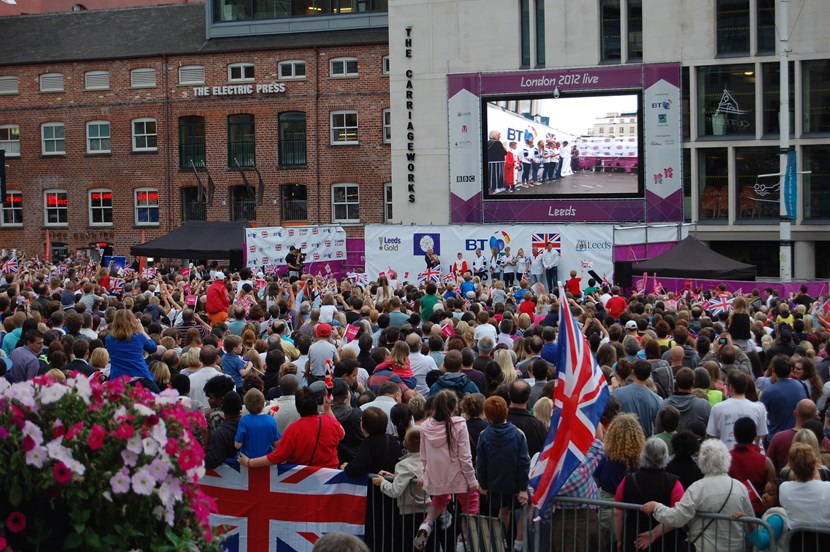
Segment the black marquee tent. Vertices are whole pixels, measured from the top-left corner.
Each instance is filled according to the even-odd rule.
[[[634,275],[642,272],[655,273],[659,276],[682,278],[707,279],[754,280],[756,275],[756,266],[739,262],[715,252],[692,236],[689,236],[668,251],[654,258],[635,264],[632,268]]]
[[[245,228],[249,226],[249,222],[241,221],[188,221],[177,229],[159,238],[131,247],[131,254],[135,256],[188,259],[231,259],[234,254],[240,255],[245,245]]]

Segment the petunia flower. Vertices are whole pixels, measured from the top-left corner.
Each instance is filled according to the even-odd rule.
[[[57,483],[62,485],[67,484],[72,481],[72,473],[70,469],[62,462],[57,462],[53,468],[53,475]]]
[[[87,439],[87,443],[91,450],[98,450],[103,447],[105,435],[105,431],[103,427],[98,424],[94,424]]]
[[[113,494],[123,494],[129,492],[131,481],[130,477],[125,470],[121,470],[113,475],[110,479],[110,484]]]
[[[146,496],[151,494],[155,486],[155,481],[147,469],[139,469],[132,477],[131,479],[133,491],[137,494]]]
[[[27,521],[26,516],[22,512],[17,511],[11,512],[7,518],[5,525],[8,530],[13,533],[19,533],[23,531],[26,527]]]

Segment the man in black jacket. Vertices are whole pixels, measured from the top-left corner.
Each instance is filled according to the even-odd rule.
[[[205,468],[214,469],[221,465],[226,459],[235,457],[237,452],[234,442],[237,431],[242,409],[242,400],[239,394],[234,391],[230,391],[223,396],[222,409],[225,418],[212,434],[206,448],[205,457]]]
[[[540,421],[528,411],[528,404],[531,393],[531,388],[529,384],[522,380],[516,380],[509,385],[509,393],[510,403],[508,413],[507,421],[519,428],[525,435],[527,439],[528,451],[530,457],[542,450],[546,437],[546,430],[544,424]]]

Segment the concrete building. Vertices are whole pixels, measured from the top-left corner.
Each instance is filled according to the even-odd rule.
[[[779,172],[779,67],[777,38],[789,36],[791,136],[799,171],[812,171],[798,176],[795,220],[792,229],[795,278],[830,278],[830,39],[824,26],[830,18],[829,2],[790,2],[789,28],[780,29],[781,1],[756,0],[602,0],[493,2],[484,0],[396,0],[389,4],[389,43],[391,63],[393,222],[443,225],[467,222],[505,224],[560,224],[580,222],[691,223],[690,232],[723,254],[758,265],[759,276],[778,276],[779,204],[778,178],[759,176]],[[624,92],[639,97],[640,187],[634,199],[558,197],[555,191],[528,199],[494,197],[485,193],[488,129],[485,105],[489,102],[561,102],[587,97],[608,97]],[[551,117],[548,124],[556,129],[558,121]]]

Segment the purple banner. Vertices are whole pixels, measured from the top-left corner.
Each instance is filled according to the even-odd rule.
[[[644,203],[643,199],[619,200],[594,200],[564,199],[558,200],[496,201],[482,202],[483,221],[517,222],[592,222],[601,221],[632,222],[644,220]]]
[[[766,298],[765,288],[772,288],[778,290],[780,297],[788,297],[792,293],[799,293],[801,285],[806,285],[808,289],[808,294],[815,298],[828,292],[828,282],[796,281],[785,283],[775,281],[763,280],[749,281],[692,279],[661,277],[657,274],[657,279],[666,291],[679,292],[687,289],[707,291],[714,289],[721,283],[725,284],[728,291],[732,293],[739,291],[747,295],[755,288],[759,289],[761,297]],[[648,290],[653,289],[654,285],[653,275],[649,273],[648,282]],[[634,275],[633,280],[640,280],[642,275]]]
[[[627,67],[608,67],[539,71],[492,74],[481,74],[481,88],[482,94],[511,94],[519,92],[536,93],[549,93],[558,86],[562,91],[596,91],[629,88],[643,88],[643,70],[641,65]]]

